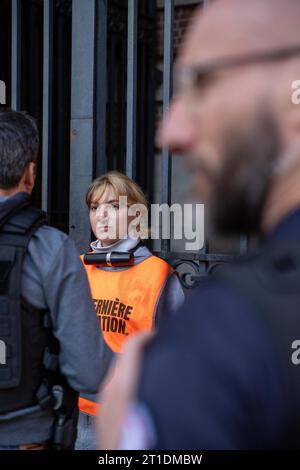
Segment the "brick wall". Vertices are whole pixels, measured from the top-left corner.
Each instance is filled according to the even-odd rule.
[[[174,52],[175,58],[177,53],[188,24],[191,17],[198,5],[199,4],[189,4],[182,6],[176,6],[174,10],[174,40],[173,44],[174,48]],[[162,59],[163,55],[163,33],[164,13],[164,9],[159,9],[157,17],[157,26],[158,42],[157,40],[158,48],[158,59]]]
[[[201,1],[195,2],[188,1],[184,2],[179,2],[179,0],[175,4],[174,12],[173,33],[173,37],[174,57],[176,60],[176,56],[190,20],[196,8],[202,3]],[[164,9],[159,7],[157,17],[157,32],[158,36],[157,41],[157,70],[162,72],[163,68],[163,42],[164,20]],[[157,90],[156,103],[156,123],[158,123],[162,116],[162,86],[159,86]],[[178,3],[187,3],[183,5],[178,5]]]

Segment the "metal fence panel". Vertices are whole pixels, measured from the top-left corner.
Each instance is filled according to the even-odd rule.
[[[85,203],[85,196],[86,190],[93,177],[93,143],[94,121],[94,55],[95,33],[95,0],[73,0],[72,11],[72,80],[71,103],[71,137],[70,186],[70,234],[74,239],[80,251],[87,250],[89,242],[89,226],[88,215]]]

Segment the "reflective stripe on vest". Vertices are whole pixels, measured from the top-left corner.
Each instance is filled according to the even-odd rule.
[[[152,255],[140,263],[122,271],[105,271],[93,265],[84,265],[88,278],[96,312],[99,319],[105,341],[114,352],[121,353],[123,344],[127,338],[136,332],[153,330],[157,306],[159,298],[168,277],[173,271],[172,267],[162,259]],[[79,407],[81,411],[91,414],[97,414],[97,405],[92,401],[80,398]]]

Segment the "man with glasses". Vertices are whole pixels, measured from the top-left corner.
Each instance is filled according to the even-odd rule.
[[[207,205],[212,226],[222,235],[237,235],[241,233],[261,238],[261,246],[257,251],[232,266],[222,269],[201,285],[179,311],[177,317],[163,327],[154,339],[136,338],[122,358],[123,363],[106,393],[100,424],[103,448],[214,449],[249,449],[300,448],[300,372],[297,348],[300,337],[300,108],[292,102],[292,82],[300,77],[300,2],[296,0],[216,0],[194,17],[175,67],[175,94],[158,134],[158,143],[175,153],[185,155],[193,176],[195,187]]]

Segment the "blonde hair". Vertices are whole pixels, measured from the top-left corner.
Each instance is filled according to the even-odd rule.
[[[148,208],[148,203],[146,198],[142,190],[138,184],[126,175],[123,174],[117,171],[111,171],[95,179],[90,185],[87,192],[86,197],[86,203],[89,209],[90,208],[93,198],[97,193],[97,201],[101,198],[108,186],[111,186],[114,190],[117,197],[122,196],[127,196],[128,201],[129,205],[137,204],[141,204]]]
[[[143,214],[148,213],[148,203],[146,197],[138,184],[127,176],[117,171],[111,171],[95,179],[89,186],[86,196],[86,203],[89,209],[90,209],[92,202],[96,202],[94,198],[98,201],[100,200],[105,191],[109,186],[113,188],[117,198],[121,196],[126,196],[129,206],[136,205],[134,204],[142,205],[144,209]],[[138,238],[143,239],[149,237],[149,232],[147,220],[149,219],[147,214],[147,219],[143,223],[136,225],[139,231]]]

